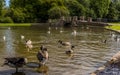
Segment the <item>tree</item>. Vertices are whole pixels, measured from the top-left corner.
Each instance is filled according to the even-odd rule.
[[[12,12],[9,13],[13,14],[11,16],[14,20],[16,22],[34,22],[36,17],[36,12],[37,14],[36,9],[37,4],[38,6],[39,0],[10,0],[10,8]],[[39,10],[38,8],[37,10]],[[15,19],[16,18],[18,19]]]
[[[95,18],[96,16],[96,15],[93,9],[91,8],[90,7],[90,0],[76,0],[81,4],[82,4],[85,10],[85,15],[86,17],[90,17]]]
[[[8,8],[7,13],[2,13],[7,17],[11,17],[14,21],[15,22],[45,22],[50,18],[60,18],[62,16],[83,16],[97,18],[104,18],[104,17],[116,19],[120,17],[120,0],[10,0],[10,7]],[[4,8],[3,7],[4,0],[0,0],[0,3],[3,3],[1,4],[0,5],[0,9]],[[110,3],[111,2],[114,4],[110,5]],[[1,14],[1,10],[0,11],[0,16]],[[4,12],[6,12],[6,11],[7,10],[3,11]]]
[[[117,2],[116,8],[118,12],[118,17],[120,20],[120,0]]]
[[[65,3],[66,7],[69,9],[71,17],[72,16],[81,16],[85,15],[85,9],[83,5],[81,4],[76,0],[66,0]]]
[[[55,18],[53,19],[58,18],[59,18],[63,16],[68,16],[69,14],[69,10],[64,6],[55,6],[51,8],[48,12],[50,18]]]
[[[4,0],[0,0],[0,17],[2,14],[2,10],[4,6]]]
[[[118,3],[116,1],[112,1],[110,4],[108,11],[109,11],[107,15],[107,18],[114,20],[117,20],[119,15],[119,10],[120,10],[118,6]],[[118,9],[117,10],[117,8],[118,8]]]
[[[86,8],[89,8],[90,4],[90,0],[76,0],[81,4]]]
[[[55,15],[57,15],[56,18],[60,17],[60,12],[62,17],[62,15],[64,15],[68,14],[68,10],[64,5],[64,0],[40,0],[40,6],[39,10],[40,12],[38,14],[39,17],[37,18],[41,18],[41,19],[46,21],[47,20],[49,19],[47,18],[55,18]],[[57,11],[57,12],[56,13],[56,11]]]
[[[107,15],[110,2],[110,0],[90,0],[90,9],[91,7],[94,11],[97,17],[101,18]]]

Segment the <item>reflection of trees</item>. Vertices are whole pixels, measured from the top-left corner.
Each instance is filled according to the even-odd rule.
[[[6,37],[5,40],[4,44],[5,42],[5,46],[6,54],[9,56],[15,56],[15,51],[13,50],[15,50],[13,46],[14,46],[13,41],[14,43],[13,35],[11,31],[12,30],[5,30],[4,35]]]

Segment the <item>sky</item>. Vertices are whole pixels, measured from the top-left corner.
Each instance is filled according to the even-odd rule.
[[[5,0],[6,2],[6,6],[9,6],[9,0]]]

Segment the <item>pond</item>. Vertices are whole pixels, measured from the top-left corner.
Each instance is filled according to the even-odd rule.
[[[46,64],[47,65],[49,69],[48,71],[48,75],[90,75],[90,73],[94,71],[99,67],[101,66],[107,61],[116,53],[119,51],[120,47],[119,40],[118,41],[114,40],[114,36],[112,36],[113,34],[119,36],[119,34],[108,30],[103,28],[97,27],[85,27],[87,26],[69,28],[55,27],[37,26],[33,26],[29,27],[0,27],[0,61],[1,59],[0,65],[2,65],[5,57],[23,56],[26,57],[28,60],[28,62],[38,62],[36,55],[41,45],[45,45],[48,49],[49,57],[49,59]],[[68,50],[66,47],[60,47],[58,43],[58,40],[69,41],[74,45],[75,45],[73,56],[69,56],[65,54],[65,51]],[[26,49],[25,45],[25,41],[30,39],[33,43],[33,49],[29,51]],[[74,34],[73,30],[76,30],[76,34]],[[24,36],[24,39],[21,38],[21,36]],[[105,42],[103,41],[108,40]]]

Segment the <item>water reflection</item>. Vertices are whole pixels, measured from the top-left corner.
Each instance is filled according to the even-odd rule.
[[[44,75],[50,75],[48,73],[49,67],[45,65],[40,66],[42,67],[38,67],[36,71],[43,74]]]
[[[14,72],[16,73],[12,73],[11,75],[27,75],[23,72]]]
[[[13,34],[11,30],[9,29],[7,30],[5,30],[3,34],[4,36],[3,35],[5,49],[6,52],[5,52],[8,57],[11,56],[15,56],[15,52],[14,43]]]

